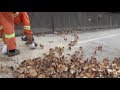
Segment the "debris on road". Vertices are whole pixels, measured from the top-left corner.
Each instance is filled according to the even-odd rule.
[[[44,55],[44,58],[36,58],[32,60],[31,59],[23,61],[19,67],[18,66],[17,71],[14,71],[17,73],[15,77],[18,78],[99,78],[116,78],[120,77],[120,57],[115,59],[112,63],[109,63],[109,61],[108,57],[105,58],[101,61],[97,60],[97,59],[94,55],[93,57],[92,55],[90,60],[86,59],[84,59],[84,54],[80,54],[80,51],[75,51],[75,53],[71,55],[70,59],[69,59],[65,56],[61,54],[60,53],[58,57],[56,54],[62,52],[63,54],[64,48],[56,47],[50,49],[48,54]]]

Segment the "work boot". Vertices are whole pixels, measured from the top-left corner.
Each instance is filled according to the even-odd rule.
[[[20,54],[20,51],[16,49],[14,50],[8,50],[8,52],[4,54],[7,55],[10,57]]]

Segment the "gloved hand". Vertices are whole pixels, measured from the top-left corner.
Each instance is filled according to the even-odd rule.
[[[6,54],[7,52],[7,45],[5,43],[2,50],[2,54]]]
[[[34,41],[33,40],[33,36],[31,35],[26,35],[27,39],[26,45],[27,44],[28,45],[33,43]]]
[[[36,46],[37,48],[37,43],[34,42],[34,39],[32,35],[26,35],[27,39],[26,45],[28,45],[31,49],[35,49]]]

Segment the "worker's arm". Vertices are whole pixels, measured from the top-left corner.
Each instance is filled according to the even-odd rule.
[[[31,29],[30,20],[28,15],[27,12],[20,12],[20,15],[21,21],[24,27],[24,34],[27,35],[32,35],[33,34]]]

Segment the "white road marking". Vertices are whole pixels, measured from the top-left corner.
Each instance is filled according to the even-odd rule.
[[[120,33],[118,34],[116,34],[103,37],[99,38],[90,39],[88,40],[81,41],[78,43],[84,43],[93,41],[103,39],[111,37],[119,36],[120,34]]]

